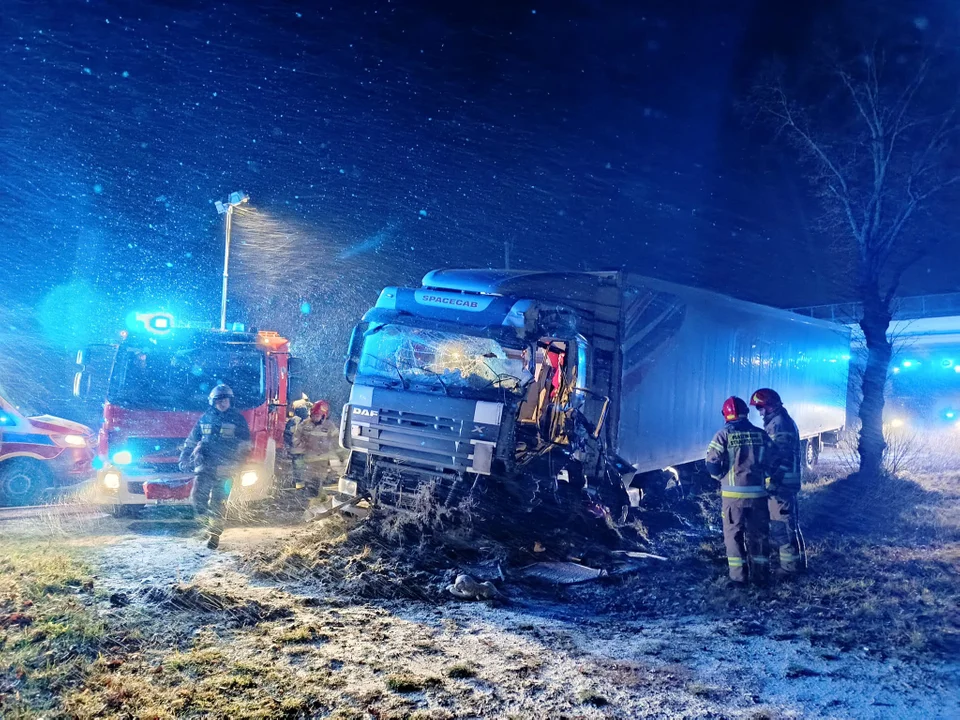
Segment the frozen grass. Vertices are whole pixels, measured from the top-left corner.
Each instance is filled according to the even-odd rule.
[[[960,479],[960,462],[947,452],[925,452],[921,470],[903,471],[902,477],[886,476],[869,483],[840,474],[844,467],[835,454],[824,456],[823,473],[805,484],[801,499],[801,520],[811,567],[807,576],[775,583],[771,588],[732,595],[722,588],[726,573],[720,529],[719,502],[709,494],[696,501],[699,511],[686,513],[687,525],[655,534],[654,551],[669,556],[671,562],[653,566],[641,573],[567,591],[568,601],[592,606],[597,612],[656,618],[695,616],[733,622],[730,630],[736,634],[765,633],[779,637],[808,639],[820,646],[847,650],[868,648],[871,653],[920,661],[956,658],[960,653],[960,582]],[[747,608],[761,622],[744,624],[740,619]]]
[[[29,717],[34,713],[55,709],[55,695],[84,682],[99,655],[109,651],[112,639],[108,637],[107,627],[92,607],[96,600],[90,569],[71,554],[49,550],[37,552],[35,548],[5,542],[0,552],[0,717],[9,718]]]
[[[663,509],[640,516],[635,534],[670,559],[637,572],[555,592],[506,585],[506,606],[460,605],[443,595],[443,575],[465,557],[502,557],[503,545],[470,545],[445,523],[386,525],[334,518],[274,534],[273,544],[255,543],[240,566],[226,553],[209,553],[189,538],[166,534],[110,536],[120,528],[114,520],[93,521],[89,538],[65,526],[59,541],[76,550],[55,551],[40,538],[6,545],[0,554],[0,717],[102,718],[438,718],[472,716],[531,717],[541,713],[599,718],[629,707],[636,717],[682,716],[796,717],[803,693],[814,693],[829,709],[841,664],[851,678],[870,668],[932,665],[957,654],[957,572],[960,566],[960,472],[916,472],[866,485],[828,471],[805,486],[802,514],[812,563],[808,578],[731,596],[721,588],[725,571],[715,494],[685,500],[681,514]],[[712,670],[739,649],[763,648],[778,666],[761,668],[771,695],[744,703],[740,680]],[[861,686],[843,693],[835,716],[868,717],[871,709]],[[884,662],[861,663],[865,648]],[[251,583],[245,569],[256,568],[262,585]],[[918,689],[907,703],[925,703]],[[900,702],[888,693],[881,702]]]

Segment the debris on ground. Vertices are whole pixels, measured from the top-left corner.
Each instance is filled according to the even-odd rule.
[[[607,575],[607,571],[603,569],[593,568],[572,562],[539,562],[519,569],[516,573],[518,577],[546,582],[557,585],[571,585],[591,581]]]
[[[646,552],[619,550],[614,550],[612,554],[617,555],[622,555],[622,556],[634,559],[652,559],[660,561],[667,561],[666,557]]]
[[[627,526],[615,527],[600,519],[573,514],[558,518],[557,511],[479,514],[469,504],[447,508],[425,496],[415,498],[412,511],[377,507],[363,520],[322,509],[327,516],[292,533],[284,547],[261,549],[251,563],[259,576],[281,581],[299,579],[319,580],[332,596],[360,598],[443,600],[483,597],[484,593],[452,591],[459,576],[468,576],[479,585],[486,583],[500,595],[507,584],[568,586],[610,576],[642,572],[650,559],[661,561],[666,558],[650,553],[650,528],[637,519]],[[672,513],[699,514],[699,505],[690,503]],[[691,527],[691,520],[673,520],[669,524]]]
[[[500,594],[491,581],[478,582],[469,575],[462,574],[458,576],[453,584],[447,586],[447,590],[450,594],[459,599],[468,600],[489,600],[495,598]]]

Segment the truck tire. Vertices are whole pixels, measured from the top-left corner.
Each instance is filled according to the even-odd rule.
[[[0,464],[0,506],[27,506],[41,503],[43,492],[53,486],[53,479],[49,470],[40,462],[27,458],[13,458]]]
[[[813,471],[817,466],[820,452],[820,444],[818,438],[811,438],[803,442],[803,454],[804,468],[809,472]]]

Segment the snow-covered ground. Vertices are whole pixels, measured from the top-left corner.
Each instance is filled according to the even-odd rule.
[[[129,597],[130,603],[109,613],[128,613],[146,628],[156,624],[155,636],[209,632],[236,663],[263,659],[270,635],[305,626],[322,628],[325,642],[303,646],[295,655],[281,654],[271,659],[295,676],[334,669],[339,700],[368,718],[388,707],[397,713],[420,711],[426,717],[564,717],[921,718],[960,717],[960,665],[940,661],[913,666],[898,660],[879,658],[863,649],[842,652],[814,645],[801,637],[755,633],[748,624],[718,621],[699,616],[625,619],[593,614],[589,607],[559,607],[548,602],[499,607],[452,601],[438,604],[392,601],[342,602],[308,580],[285,584],[252,581],[241,559],[259,547],[284,540],[290,528],[227,529],[219,552],[208,551],[186,524],[128,523],[100,518],[67,535],[57,532],[57,543],[83,548],[97,570],[97,588]],[[237,629],[224,614],[163,610],[151,606],[152,589],[188,584],[209,593],[289,609],[287,617]],[[385,690],[385,679],[396,673],[437,680],[418,692],[394,693]],[[470,667],[468,677],[442,677],[450,667]],[[23,525],[26,536],[35,535],[38,526]],[[158,660],[171,648],[157,647],[153,651]]]

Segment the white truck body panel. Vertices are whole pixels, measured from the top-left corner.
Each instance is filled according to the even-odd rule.
[[[724,399],[735,394],[748,401],[752,392],[761,387],[777,389],[804,438],[843,428],[845,421],[850,345],[849,331],[846,327],[704,291],[628,274],[623,285],[620,393],[616,447],[620,455],[642,472],[702,459],[711,436],[724,424],[720,412]],[[761,420],[754,410],[750,420],[759,425]]]

